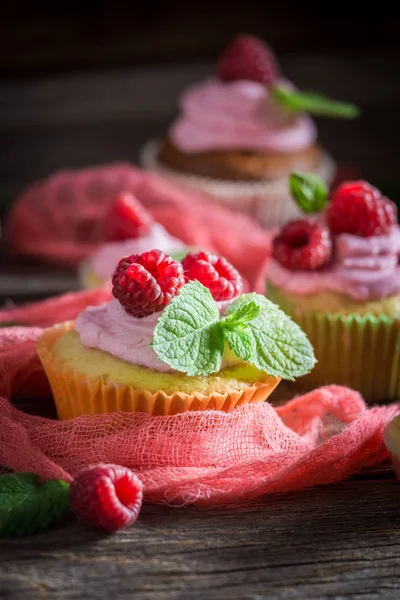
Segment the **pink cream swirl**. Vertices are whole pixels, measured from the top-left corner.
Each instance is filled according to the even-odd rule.
[[[309,272],[288,270],[275,260],[271,259],[267,276],[271,284],[290,293],[308,295],[327,290],[341,293],[358,301],[379,300],[400,293],[400,227],[395,225],[389,234],[366,238],[348,234],[338,235],[335,241],[336,250],[334,263],[330,266],[319,271]]]
[[[107,303],[94,307],[89,307],[79,314],[75,322],[75,329],[79,334],[81,344],[87,347],[102,350],[129,363],[141,366],[161,372],[169,372],[173,371],[167,364],[160,360],[151,346],[155,328],[162,313],[158,312],[143,318],[136,318],[128,314],[118,301],[114,299]],[[222,315],[233,300],[217,303]]]
[[[246,80],[224,83],[216,79],[209,79],[189,88],[183,95],[180,102],[181,115],[170,128],[169,137],[180,150],[186,153],[231,150],[247,150],[286,153],[300,151],[311,146],[316,138],[316,129],[312,120],[306,115],[293,116],[286,113],[272,100],[267,89],[260,83]],[[280,83],[290,86],[289,82],[281,81]]]
[[[138,238],[125,240],[120,242],[112,242],[105,244],[93,255],[89,258],[88,265],[90,269],[96,276],[105,281],[110,280],[117,265],[120,259],[135,253],[139,254],[158,248],[166,252],[177,252],[187,247],[178,239],[170,235],[161,224],[155,222],[149,234]]]

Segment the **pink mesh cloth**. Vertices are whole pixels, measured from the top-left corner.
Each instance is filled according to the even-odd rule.
[[[104,216],[119,191],[128,190],[135,194],[139,200],[168,231],[189,245],[211,250],[223,255],[237,267],[245,277],[252,281],[258,267],[269,253],[271,236],[251,218],[214,204],[202,193],[184,190],[160,177],[137,168],[127,162],[75,171],[61,171],[29,187],[16,201],[9,215],[6,227],[6,234],[15,251],[70,264],[77,264],[96,250],[105,240]]]
[[[10,403],[10,393],[29,394],[30,398],[51,396],[35,350],[35,341],[42,329],[14,327],[0,330],[0,463],[16,471],[35,471],[43,478],[58,477],[69,481],[86,465],[101,462],[110,462],[128,466],[138,473],[144,483],[145,499],[150,502],[178,505],[217,506],[250,500],[267,493],[288,491],[343,480],[364,466],[373,466],[388,457],[382,438],[382,429],[400,410],[398,405],[367,408],[359,394],[346,388],[334,386],[317,389],[276,409],[267,403],[243,406],[227,414],[218,411],[194,412],[168,417],[155,417],[143,414],[118,413],[83,417],[63,422],[21,412]],[[78,293],[74,306],[74,295],[29,306],[25,312],[20,308],[18,316],[21,320],[45,324],[58,317],[57,307],[72,317],[89,297]],[[102,292],[98,291],[89,298],[91,302],[100,301]],[[29,410],[38,406],[38,400],[31,399]]]

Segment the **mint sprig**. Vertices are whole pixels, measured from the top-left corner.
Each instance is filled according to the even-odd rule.
[[[208,290],[197,281],[192,281],[185,285],[178,296],[165,308],[155,330],[152,346],[159,357],[172,368],[192,376],[200,374],[207,375],[218,371],[221,365],[223,350],[223,340],[218,328],[218,324],[220,317],[218,307]]]
[[[312,347],[303,331],[284,312],[260,294],[244,294],[231,304],[226,316],[221,319],[218,307],[208,290],[197,281],[186,284],[179,295],[165,309],[155,329],[152,346],[160,359],[174,369],[192,376],[207,375],[218,372],[222,365],[223,349],[226,342],[237,356],[275,377],[281,377],[292,380],[310,371],[316,362]]]
[[[304,92],[290,89],[283,85],[276,85],[271,90],[272,98],[281,106],[289,112],[306,112],[310,114],[329,117],[349,119],[357,118],[360,113],[359,108],[355,105],[351,103],[334,100],[327,97],[313,92]]]
[[[32,473],[15,473],[0,476],[0,537],[13,537],[29,535],[45,530],[54,522],[60,519],[69,508],[69,486],[66,482],[54,479],[41,484],[37,475]]]
[[[315,175],[297,172],[293,172],[289,178],[289,188],[293,198],[304,213],[317,213],[323,211],[328,202],[329,193],[328,188],[322,179]]]
[[[255,293],[240,296],[228,309],[228,315],[233,314],[251,300],[259,306],[260,310],[258,315],[247,324],[246,334],[253,344],[253,354],[247,360],[258,368],[273,376],[291,380],[308,372],[313,368],[316,363],[312,346],[305,334],[297,324],[293,321],[276,305],[263,296]],[[237,346],[231,349],[236,353],[241,348]]]

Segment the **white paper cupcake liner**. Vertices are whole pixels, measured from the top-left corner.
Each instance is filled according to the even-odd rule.
[[[231,182],[181,173],[163,165],[157,159],[160,146],[160,140],[154,139],[146,143],[140,152],[139,159],[141,166],[151,171],[156,172],[174,182],[189,189],[193,189],[205,192],[215,201],[237,211],[249,214],[267,228],[278,227],[290,220],[302,216],[300,209],[290,196],[287,178],[274,181],[250,182]],[[330,155],[324,152],[321,157],[320,163],[314,173],[323,179],[329,186],[332,182],[336,171],[335,163]]]

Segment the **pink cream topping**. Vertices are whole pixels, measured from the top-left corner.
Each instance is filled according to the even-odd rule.
[[[395,226],[389,234],[365,238],[349,234],[341,234],[336,237],[335,242],[336,253],[333,264],[319,271],[292,271],[282,266],[276,260],[271,259],[268,271],[268,279],[271,284],[288,292],[305,295],[313,294],[325,290],[341,293],[359,301],[377,300],[391,296],[400,292],[400,226]]]
[[[173,124],[169,132],[170,139],[181,151],[189,153],[230,150],[246,150],[288,153],[303,150],[313,144],[316,138],[316,129],[312,120],[306,115],[289,115],[272,100],[266,87],[261,83],[245,80],[223,83],[216,79],[209,79],[201,83],[194,85],[183,94],[180,104],[181,116]],[[288,82],[281,80],[280,84],[292,87]]]
[[[173,370],[159,358],[151,347],[154,331],[160,317],[161,313],[157,312],[143,318],[136,318],[128,314],[118,301],[115,299],[107,303],[94,307],[89,307],[79,314],[75,322],[75,328],[79,335],[83,346],[104,351],[131,364],[137,365],[161,372],[172,372]],[[221,313],[224,314],[232,300],[217,303]]]
[[[90,268],[96,276],[103,280],[110,280],[115,269],[119,261],[122,257],[136,253],[140,254],[151,250],[154,248],[159,248],[166,252],[171,252],[183,250],[186,246],[178,239],[170,235],[161,224],[155,223],[152,228],[151,232],[147,235],[139,238],[125,240],[120,242],[111,242],[104,245],[89,259]]]

